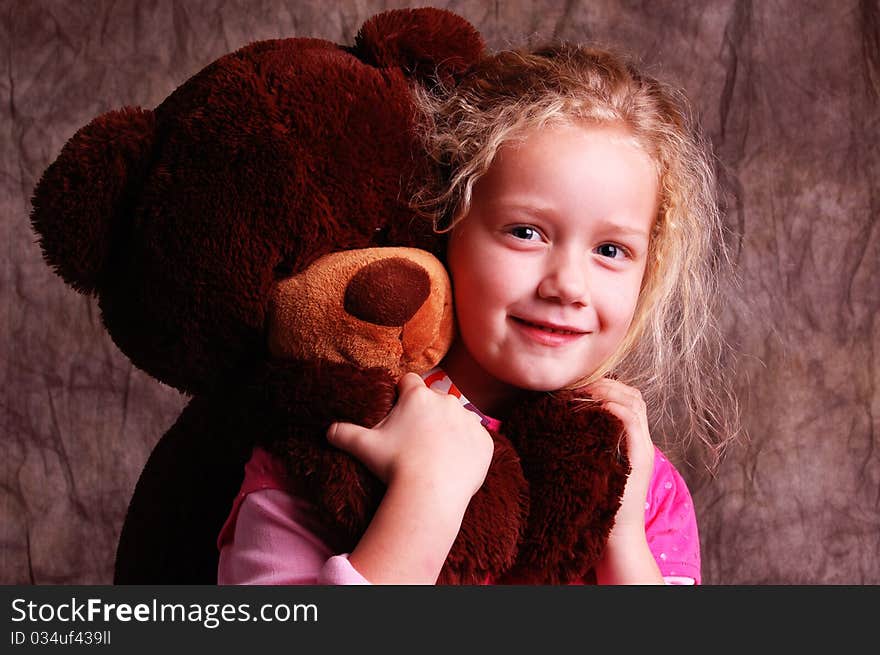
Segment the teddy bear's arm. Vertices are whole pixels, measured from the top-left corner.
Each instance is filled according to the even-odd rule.
[[[517,560],[506,581],[517,583],[564,584],[589,579],[592,568],[601,555],[621,501],[629,470],[625,449],[621,447],[622,425],[611,413],[594,404],[576,400],[570,392],[534,394],[518,406],[504,424],[504,430],[521,457],[523,472],[529,485],[530,513]]]

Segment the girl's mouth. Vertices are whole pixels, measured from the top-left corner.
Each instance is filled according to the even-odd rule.
[[[561,326],[531,321],[514,316],[510,316],[511,321],[518,331],[532,341],[549,346],[559,346],[568,344],[588,334],[588,332],[567,326]]]
[[[550,324],[535,322],[514,316],[510,316],[514,321],[528,327],[530,327],[555,334],[578,335],[585,334],[586,331],[566,326],[558,326]]]

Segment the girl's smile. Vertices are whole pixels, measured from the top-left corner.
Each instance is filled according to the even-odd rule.
[[[549,347],[556,347],[569,344],[589,334],[589,332],[575,327],[559,325],[538,320],[533,321],[513,316],[508,317],[513,326],[517,329],[528,339]]]
[[[473,402],[489,412],[502,410],[519,389],[552,390],[563,388],[591,374],[613,353],[625,336],[633,318],[645,268],[650,233],[657,210],[658,183],[655,163],[623,128],[612,126],[558,126],[527,134],[523,140],[504,145],[486,174],[475,184],[470,211],[452,231],[447,259],[453,283],[459,336],[443,365]]]

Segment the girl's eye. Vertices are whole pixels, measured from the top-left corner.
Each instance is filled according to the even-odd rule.
[[[615,259],[621,257],[625,257],[627,254],[623,248],[614,244],[609,243],[600,245],[597,249],[598,254],[604,257]]]
[[[528,241],[541,240],[541,233],[535,228],[528,226],[514,226],[509,231],[510,234],[516,238]]]

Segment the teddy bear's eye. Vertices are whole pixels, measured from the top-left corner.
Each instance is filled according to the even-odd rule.
[[[373,241],[375,245],[380,246],[388,245],[389,241],[390,226],[386,224],[375,228],[374,230]]]
[[[293,273],[293,263],[291,258],[285,257],[274,267],[273,272],[274,278],[277,280],[285,279],[291,277]]]

